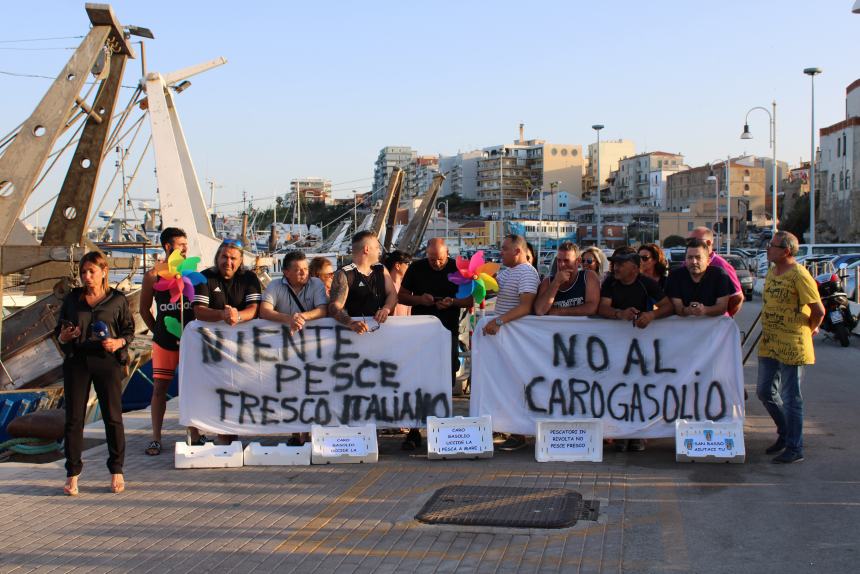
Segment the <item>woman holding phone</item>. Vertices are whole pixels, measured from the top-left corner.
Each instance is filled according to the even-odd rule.
[[[90,385],[94,385],[105,427],[109,454],[107,464],[111,476],[110,492],[119,493],[125,489],[123,470],[125,443],[121,403],[123,368],[128,361],[127,347],[134,338],[134,322],[125,296],[108,285],[108,262],[101,252],[89,252],[79,262],[79,272],[83,287],[73,289],[65,299],[61,309],[56,334],[65,358],[63,365],[65,408],[65,448],[67,479],[63,490],[66,495],[74,496],[78,495],[78,478],[82,470],[81,458],[84,420]]]

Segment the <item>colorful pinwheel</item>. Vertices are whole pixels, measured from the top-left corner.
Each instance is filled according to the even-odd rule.
[[[483,301],[488,291],[498,291],[499,287],[493,276],[498,272],[500,265],[490,262],[484,263],[483,251],[477,251],[468,261],[459,256],[455,259],[458,272],[447,275],[450,281],[460,286],[456,297],[461,298],[472,295],[476,304]]]
[[[158,291],[169,291],[171,295],[170,302],[174,303],[180,300],[180,314],[184,307],[183,299],[194,300],[194,286],[206,281],[205,277],[195,269],[201,258],[197,257],[184,258],[179,250],[174,250],[165,262],[161,262],[155,266],[156,273],[159,278],[152,288]],[[165,317],[165,324],[166,330],[178,338],[181,337],[183,321],[178,321],[172,317]]]

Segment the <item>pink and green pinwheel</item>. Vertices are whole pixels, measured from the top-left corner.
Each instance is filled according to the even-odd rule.
[[[171,295],[170,302],[174,303],[184,298],[190,301],[194,299],[194,286],[206,281],[205,277],[195,269],[201,258],[197,257],[184,258],[179,250],[174,250],[165,262],[161,262],[155,266],[156,273],[159,278],[153,287],[156,291],[169,291]],[[182,322],[178,321],[172,317],[165,317],[165,326],[167,331],[179,338],[182,332]]]
[[[455,263],[459,272],[448,274],[449,281],[460,286],[456,297],[462,298],[472,295],[476,304],[483,301],[488,291],[498,291],[499,287],[493,276],[497,273],[500,267],[498,264],[490,262],[484,263],[483,251],[478,251],[468,260],[458,256]]]

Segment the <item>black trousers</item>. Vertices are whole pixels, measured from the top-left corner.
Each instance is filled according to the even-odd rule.
[[[82,453],[84,420],[91,381],[94,386],[105,427],[109,454],[107,466],[111,474],[121,474],[123,468],[125,449],[125,441],[122,414],[122,367],[113,356],[102,357],[90,356],[68,358],[63,365],[66,421],[65,419],[65,449],[67,477],[80,475],[83,466],[81,458]]]

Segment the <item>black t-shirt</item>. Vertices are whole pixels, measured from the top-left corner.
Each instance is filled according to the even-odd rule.
[[[681,299],[684,306],[688,306],[691,302],[697,302],[706,306],[713,306],[720,297],[735,294],[735,289],[730,278],[724,270],[718,267],[709,265],[698,283],[694,282],[687,268],[683,267],[677,268],[670,273],[666,290],[667,296]]]
[[[448,279],[449,274],[458,272],[454,258],[450,258],[441,270],[434,270],[427,259],[418,260],[409,266],[402,282],[401,287],[409,291],[414,295],[418,296],[429,293],[435,297],[450,297],[455,298],[459,287]],[[414,305],[412,309],[412,315],[429,315],[436,316],[449,331],[459,330],[460,307],[453,307],[443,310],[438,309],[434,306]]]
[[[207,281],[195,286],[195,294],[194,305],[203,305],[211,309],[223,310],[227,304],[240,311],[252,304],[259,304],[262,299],[262,292],[259,280],[253,272],[248,270],[238,270],[231,279],[227,280],[220,276],[218,269],[213,267],[207,269],[202,272]]]
[[[611,306],[616,309],[625,309],[633,307],[642,312],[653,310],[653,305],[665,298],[665,294],[660,288],[657,282],[640,274],[632,284],[626,285],[610,276],[605,280],[601,288],[601,298],[612,298]]]

